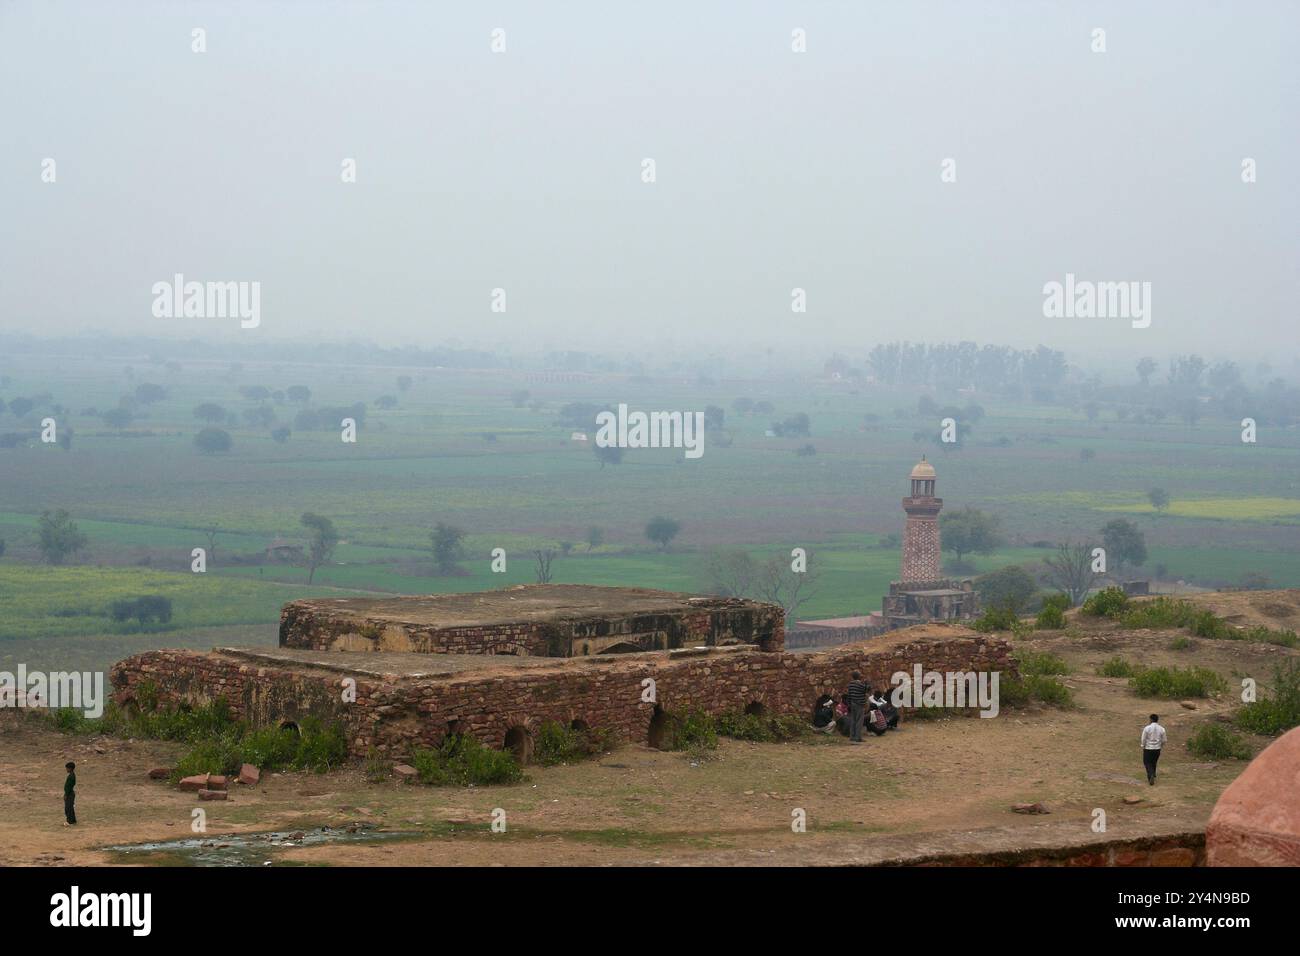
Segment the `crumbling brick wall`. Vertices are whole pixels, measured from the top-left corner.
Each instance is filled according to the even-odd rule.
[[[490,746],[503,747],[508,731],[518,726],[532,736],[546,720],[569,725],[575,720],[625,741],[648,742],[657,711],[680,716],[695,710],[709,714],[736,713],[757,704],[767,713],[809,716],[816,698],[823,692],[841,693],[856,669],[877,687],[888,687],[891,674],[921,664],[926,670],[1015,672],[1007,641],[954,628],[952,636],[846,646],[823,652],[765,653],[745,648],[576,659],[529,669],[470,671],[455,676],[378,678],[329,668],[295,664],[268,666],[228,652],[152,651],[119,662],[110,672],[117,702],[125,705],[142,697],[140,684],[149,681],[164,704],[201,703],[222,695],[235,714],[261,726],[312,715],[344,724],[353,754],[364,757],[373,746],[380,754],[403,755],[418,746],[436,746],[448,732],[469,732]],[[355,679],[355,702],[344,702],[344,678]]]

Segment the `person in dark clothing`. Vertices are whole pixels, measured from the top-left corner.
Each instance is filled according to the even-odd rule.
[[[837,702],[835,708],[835,722],[837,731],[844,736],[848,737],[851,733],[849,708],[842,695]]]
[[[850,740],[856,744],[862,741],[861,733],[864,720],[868,689],[859,672],[854,671],[851,676],[851,680],[846,689],[845,695],[847,699],[850,711]]]
[[[834,698],[828,694],[823,694],[818,700],[815,706],[812,719],[812,725],[815,729],[827,733],[833,732],[835,728]]]
[[[77,823],[75,812],[75,790],[76,784],[75,763],[68,761],[65,766],[67,771],[64,789],[64,805],[66,821],[65,825],[73,825]]]

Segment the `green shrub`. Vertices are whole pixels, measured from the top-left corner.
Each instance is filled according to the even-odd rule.
[[[1300,641],[1294,631],[1288,630],[1274,630],[1262,625],[1258,625],[1247,628],[1241,633],[1242,638],[1248,641],[1274,644],[1280,646],[1295,648]]]
[[[1180,636],[1173,639],[1168,646],[1169,650],[1174,651],[1178,651],[1190,649],[1196,646],[1194,641],[1187,637]]]
[[[762,742],[780,742],[811,735],[811,729],[803,719],[791,716],[769,716],[758,714],[732,713],[720,715],[716,719],[716,727],[718,735],[735,739]]]
[[[1125,611],[1129,602],[1128,596],[1120,587],[1108,587],[1098,592],[1085,600],[1081,607],[1081,613],[1094,617],[1117,617]]]
[[[1122,626],[1133,629],[1141,628],[1162,629],[1190,626],[1198,610],[1187,601],[1160,596],[1152,600],[1133,604],[1118,618]]]
[[[1074,700],[1072,691],[1053,676],[1037,674],[1023,675],[1019,678],[1009,677],[1004,674],[999,683],[999,703],[1001,707],[1016,707],[1023,706],[1033,701],[1060,707],[1070,707]]]
[[[1119,656],[1114,656],[1106,661],[1099,667],[1097,672],[1099,676],[1117,678],[1131,678],[1135,672],[1135,667]]]
[[[672,750],[714,750],[717,745],[717,730],[715,720],[702,712],[692,711],[682,717],[677,719],[673,728]]]
[[[1242,633],[1236,630],[1208,610],[1201,610],[1193,613],[1188,627],[1192,634],[1199,637],[1214,639],[1242,639]]]
[[[1041,652],[1027,651],[1016,655],[1016,659],[1021,676],[1036,675],[1066,675],[1070,673],[1070,669],[1062,658],[1049,652]]]
[[[241,739],[241,751],[244,761],[265,770],[276,769],[292,765],[295,761],[301,739],[298,733],[290,728],[266,727],[250,731]]]
[[[1019,620],[1015,612],[1007,605],[987,609],[973,624],[975,630],[984,633],[1014,629]]]
[[[348,755],[347,739],[341,726],[337,723],[325,724],[316,717],[305,717],[301,723],[301,734],[297,751],[291,765],[321,773],[326,772],[344,763]]]
[[[460,786],[509,784],[523,780],[523,770],[511,752],[490,749],[470,735],[455,734],[446,737],[439,747],[433,749],[419,748],[412,753],[412,763],[422,783],[435,786],[456,785]]]
[[[1220,723],[1212,722],[1203,724],[1191,735],[1187,742],[1187,747],[1194,755],[1209,759],[1250,759],[1251,749],[1242,738]]]
[[[172,772],[171,778],[174,783],[184,777],[207,773],[228,775],[237,773],[242,762],[237,739],[234,732],[228,732],[195,744],[177,763]]]
[[[1209,697],[1227,691],[1226,681],[1214,671],[1200,667],[1190,667],[1186,669],[1160,667],[1156,668],[1143,668],[1136,671],[1130,679],[1130,687],[1141,696],[1174,699],[1190,697]]]
[[[578,762],[600,753],[605,749],[607,734],[604,730],[597,731],[567,727],[557,721],[544,721],[539,728],[532,754],[533,760],[544,767]]]
[[[1036,617],[1035,625],[1038,630],[1058,630],[1065,627],[1064,610],[1054,604],[1045,604]]]
[[[1251,733],[1273,736],[1280,734],[1300,724],[1300,661],[1292,660],[1274,667],[1272,692],[1269,697],[1245,704],[1237,713],[1237,724]]]

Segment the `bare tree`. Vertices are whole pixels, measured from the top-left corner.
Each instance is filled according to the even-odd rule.
[[[553,547],[543,549],[535,549],[534,553],[536,561],[536,575],[537,583],[542,584],[550,583],[552,579],[551,564],[557,552]]]
[[[1092,568],[1093,562],[1092,552],[1094,548],[1093,544],[1087,542],[1076,544],[1065,542],[1059,545],[1056,554],[1044,560],[1046,571],[1041,575],[1044,582],[1055,586],[1069,595],[1072,606],[1078,605],[1092,587],[1098,575]]]
[[[753,588],[761,599],[784,607],[787,623],[793,620],[799,607],[811,599],[820,574],[818,566],[814,563],[812,552],[806,554],[806,570],[797,572],[792,569],[790,559],[780,554],[775,555],[760,567]]]
[[[207,556],[207,562],[213,562],[215,554],[215,539],[220,530],[219,525],[213,525],[203,531],[208,541]]]
[[[710,593],[726,597],[742,597],[752,592],[752,588],[759,569],[751,557],[745,551],[717,551],[711,554],[706,562],[704,570],[708,580]]]

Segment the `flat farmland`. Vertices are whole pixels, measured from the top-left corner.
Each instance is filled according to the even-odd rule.
[[[715,551],[738,549],[760,558],[802,547],[813,553],[819,577],[800,617],[838,616],[876,610],[898,566],[898,547],[884,537],[901,533],[908,470],[923,453],[934,460],[946,509],[975,506],[998,516],[1007,544],[993,553],[968,558],[966,574],[1040,561],[1059,541],[1095,539],[1106,520],[1131,517],[1146,535],[1150,556],[1143,573],[1205,585],[1237,583],[1246,572],[1265,573],[1274,586],[1300,586],[1300,439],[1294,430],[1262,431],[1257,445],[1242,445],[1238,421],[1139,423],[1052,405],[1012,404],[976,396],[985,412],[959,450],[945,451],[935,440],[939,422],[917,414],[918,390],[796,379],[697,381],[610,375],[540,384],[525,372],[186,361],[171,369],[138,356],[95,359],[26,356],[7,363],[4,398],[49,393],[46,402],[22,419],[0,413],[0,434],[35,430],[54,404],[59,428],[73,431],[70,449],[28,440],[0,449],[0,588],[11,612],[0,626],[0,641],[112,634],[101,615],[110,598],[148,593],[175,595],[177,638],[212,627],[272,625],[282,601],[307,592],[308,569],[264,559],[273,539],[303,543],[299,517],[310,510],[331,518],[342,539],[331,560],[316,571],[312,589],[417,593],[483,589],[535,580],[533,549],[571,547],[553,561],[553,581],[708,591],[707,559]],[[688,461],[680,449],[628,450],[619,464],[602,465],[562,412],[568,403],[619,404],[645,410],[724,408],[724,427],[706,434],[704,457]],[[63,569],[40,568],[36,518],[57,507],[69,510],[89,542]],[[428,535],[438,521],[466,530],[461,574],[435,575]],[[356,444],[342,442],[337,428],[303,429],[295,421],[303,410],[341,409],[366,403]],[[226,454],[203,454],[194,445],[202,403],[221,405],[233,444]],[[163,387],[165,398],[132,406],[133,421],[108,428],[102,415],[146,382]],[[681,522],[681,533],[662,551],[644,537],[645,523],[659,514]],[[808,436],[772,437],[771,423],[803,411],[810,419]],[[207,575],[190,574],[190,553],[217,529]],[[732,405],[741,396],[772,404],[769,414],[740,416]],[[1172,504],[1157,514],[1145,497],[1154,486],[1168,490]],[[308,402],[273,394],[296,384],[311,389]],[[490,572],[493,548],[508,552],[506,573]],[[585,537],[594,525],[604,540],[590,550]],[[281,424],[292,432],[280,443],[270,433]],[[72,614],[74,596],[94,613]]]

